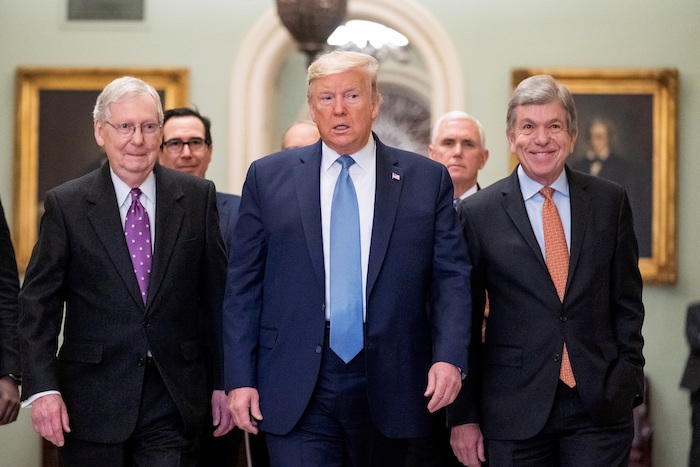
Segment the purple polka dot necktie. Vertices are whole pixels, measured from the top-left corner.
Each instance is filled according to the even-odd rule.
[[[152,254],[149,216],[139,199],[142,192],[139,188],[133,188],[130,193],[132,199],[132,203],[128,210],[125,221],[124,233],[136,277],[144,304],[147,302],[147,292],[151,268]]]

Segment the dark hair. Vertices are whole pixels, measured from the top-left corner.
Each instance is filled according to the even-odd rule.
[[[195,109],[180,107],[182,108],[169,109],[164,112],[163,125],[171,118],[176,117],[186,117],[190,116],[198,118],[203,124],[205,129],[205,142],[208,146],[212,144],[211,130],[211,122],[208,118],[203,116]]]

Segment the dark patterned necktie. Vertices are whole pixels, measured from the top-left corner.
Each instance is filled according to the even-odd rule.
[[[142,192],[137,188],[133,188],[131,192],[132,203],[126,215],[124,232],[132,263],[144,304],[147,302],[147,293],[151,269],[152,253],[149,216],[139,199]]]

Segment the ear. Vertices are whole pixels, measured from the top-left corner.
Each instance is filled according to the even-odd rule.
[[[486,149],[485,148],[482,154],[481,161],[481,162],[479,166],[479,170],[480,170],[484,167],[486,162],[487,162],[489,155],[489,151]]]
[[[515,154],[515,144],[514,146],[515,135],[510,132],[506,129],[506,134],[509,145],[509,149],[511,153]]]
[[[435,160],[435,157],[434,148],[433,144],[429,144],[428,151],[428,155],[430,159]]]
[[[377,98],[378,99],[373,99],[372,110],[372,120],[374,121],[377,117],[379,114],[380,109],[381,105],[381,101]]]
[[[98,146],[103,147],[104,145],[104,140],[103,135],[104,127],[102,123],[97,120],[94,120],[94,135]]]

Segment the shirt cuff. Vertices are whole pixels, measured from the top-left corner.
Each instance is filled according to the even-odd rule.
[[[42,397],[49,395],[56,394],[60,395],[60,392],[56,390],[50,390],[46,391],[43,391],[35,394],[31,396],[27,399],[21,403],[21,408],[29,408],[31,407],[33,402]]]

